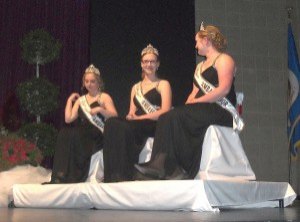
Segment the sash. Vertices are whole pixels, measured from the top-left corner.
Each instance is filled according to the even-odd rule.
[[[224,109],[231,113],[231,114],[233,118],[233,129],[236,131],[240,132],[242,131],[244,127],[244,123],[242,118],[239,115],[239,114],[236,109],[227,98],[224,97],[220,99],[215,102]],[[201,67],[202,63],[200,63],[197,67],[194,75],[197,83],[202,91],[206,94],[216,88],[210,83],[203,78],[201,74]]]
[[[158,106],[154,105],[147,100],[142,93],[141,86],[141,82],[140,84],[136,84],[135,88],[136,94],[135,92],[135,97],[142,108],[146,114],[151,113],[152,113],[158,110],[159,108]]]
[[[80,106],[82,109],[82,110],[86,117],[90,122],[92,124],[96,127],[103,133],[104,129],[104,123],[101,118],[100,118],[96,115],[91,115],[90,112],[91,109],[84,95],[79,98],[80,102]]]

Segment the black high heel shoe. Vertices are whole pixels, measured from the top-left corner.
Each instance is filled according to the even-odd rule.
[[[143,165],[145,166],[143,166],[138,164],[135,164],[134,166],[141,174],[145,175],[154,179],[164,179],[165,177],[165,171],[164,169],[158,170],[160,169],[155,169],[148,166]]]
[[[63,183],[60,179],[56,178],[55,179],[51,179],[51,180],[47,182],[43,182],[42,185],[56,184],[60,184]]]
[[[15,203],[14,205],[14,200],[13,200],[9,202],[8,207],[9,208],[16,208]]]
[[[181,168],[179,168],[170,176],[166,176],[165,179],[168,180],[184,180],[189,179],[189,175],[186,172],[186,171]]]

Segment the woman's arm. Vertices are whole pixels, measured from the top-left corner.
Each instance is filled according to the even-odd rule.
[[[133,119],[138,119],[136,120],[143,119],[148,119],[157,120],[161,114],[162,114],[169,111],[171,109],[172,99],[172,94],[171,87],[168,81],[164,80],[161,80],[158,86],[158,91],[160,92],[161,96],[161,108],[158,110],[152,113],[145,114],[143,115],[137,116]]]
[[[230,56],[226,54],[222,54],[216,62],[215,65],[218,75],[218,79],[219,83],[217,87],[213,90],[207,94],[204,95],[198,98],[194,98],[189,101],[189,103],[193,103],[204,102],[212,103],[224,97],[229,93],[233,80],[234,76],[235,66],[234,60]]]
[[[101,100],[97,102],[101,105],[100,106],[93,108],[92,108],[90,113],[93,115],[99,113],[105,117],[105,119],[109,119],[107,118],[118,116],[114,103],[111,97],[106,93],[102,93],[101,96]]]
[[[191,93],[189,95],[185,103],[186,104],[192,103],[192,102],[194,99],[196,95],[199,90],[193,82],[193,89]]]
[[[135,113],[137,109],[133,101],[135,95],[135,91],[136,83],[132,88],[131,90],[130,103],[129,111],[126,117],[127,120],[130,120],[136,118],[136,117]]]
[[[77,93],[72,93],[67,100],[65,108],[65,121],[66,123],[70,123],[74,121],[78,116],[79,100],[77,99],[81,96]],[[73,102],[75,101],[75,103],[73,106]]]

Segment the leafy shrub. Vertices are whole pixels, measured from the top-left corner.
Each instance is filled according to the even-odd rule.
[[[27,110],[31,114],[36,115],[43,115],[48,113],[56,109],[58,105],[58,99],[59,91],[58,87],[53,84],[44,78],[34,78],[30,80],[19,84],[17,90],[17,95],[19,99],[21,105],[23,109]]]
[[[36,143],[37,146],[41,151],[44,157],[49,156],[53,156],[55,150],[56,140],[58,132],[53,126],[45,123],[30,123],[23,125],[18,132],[18,135],[25,138],[30,141],[34,143]]]

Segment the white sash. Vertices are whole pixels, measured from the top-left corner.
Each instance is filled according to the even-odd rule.
[[[136,93],[135,94],[135,98],[136,98],[138,102],[141,106],[145,113],[152,113],[158,110],[159,108],[159,107],[154,105],[147,100],[142,93],[141,86],[140,84],[136,84],[135,89]]]
[[[104,123],[101,118],[100,118],[96,115],[91,115],[90,113],[91,109],[84,95],[79,98],[80,102],[80,107],[82,108],[83,112],[87,118],[90,122],[92,124],[96,127],[103,133],[104,129]]]
[[[230,112],[233,117],[233,129],[239,131],[237,132],[241,132],[242,131],[244,127],[244,123],[242,119],[239,115],[239,114],[235,108],[227,98],[224,97],[216,101],[217,104],[223,108]],[[201,74],[201,67],[202,63],[198,64],[194,75],[197,82],[201,90],[206,94],[215,89],[215,87],[203,78]]]

